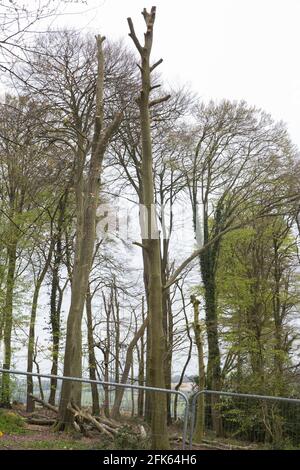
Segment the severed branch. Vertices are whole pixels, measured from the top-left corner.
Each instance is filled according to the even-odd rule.
[[[137,37],[135,32],[133,23],[131,18],[130,17],[126,19],[128,20],[127,21],[129,26],[130,31],[129,35],[133,41],[137,49],[140,53],[141,54],[143,49]]]
[[[143,244],[139,242],[132,242],[132,244],[137,246],[147,251],[147,247]]]
[[[149,102],[149,108],[150,108],[163,102],[168,101],[171,97],[171,95],[166,95],[166,96],[159,98],[156,99]]]
[[[157,85],[153,85],[150,87],[150,91],[154,91],[153,90],[158,88],[161,87],[161,84],[155,84]]]
[[[31,394],[29,396],[36,402],[40,404],[44,407],[56,413],[58,413],[58,408],[50,404],[44,400],[35,396]]]
[[[163,60],[162,58],[160,59],[156,62],[150,67],[150,72],[151,72],[164,61]]]

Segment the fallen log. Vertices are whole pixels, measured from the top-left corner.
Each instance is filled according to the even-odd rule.
[[[193,446],[211,448],[209,449],[224,450],[255,450],[255,447],[250,445],[251,446],[241,446],[234,444],[228,444],[220,441],[205,439],[201,439],[201,443],[197,443],[193,442]],[[182,437],[180,436],[170,436],[170,441],[182,442]],[[185,444],[189,445],[189,441],[187,439]]]
[[[97,419],[91,415],[89,413],[82,410],[75,404],[71,402],[68,406],[68,408],[74,415],[74,419],[78,420],[80,424],[80,422],[84,422],[85,421],[93,425],[98,431],[107,435],[112,438],[118,431],[118,429],[112,427],[104,423],[99,421],[99,418]]]
[[[32,418],[28,418],[27,421],[28,424],[39,425],[51,426],[51,425],[55,424],[56,420],[54,419],[42,419],[36,418],[30,417]]]
[[[42,406],[56,413],[58,413],[58,408],[50,404],[44,400],[31,394],[29,396],[36,402],[42,404]]]
[[[74,426],[75,430],[82,433],[86,436],[87,430],[84,425],[84,423],[91,425],[94,428],[101,433],[105,434],[111,438],[113,438],[118,432],[122,425],[114,420],[105,417],[93,416],[87,411],[80,409],[75,403],[70,403],[67,408],[73,413],[74,417]],[[33,400],[41,405],[46,408],[57,414],[58,414],[58,408],[50,404],[44,400],[40,398],[33,395],[30,395]],[[28,423],[33,424],[50,425],[55,424],[55,419],[39,419],[32,416],[28,418]],[[139,432],[142,438],[145,438],[147,434],[143,426],[139,426]]]
[[[251,446],[241,446],[237,444],[226,443],[221,441],[211,440],[207,439],[203,439],[201,443],[206,444],[212,446],[218,446],[220,449],[225,450],[251,450],[255,449],[255,447],[250,445]]]
[[[113,428],[118,429],[120,426],[121,425],[114,420],[103,417],[95,416],[95,419],[99,422],[107,425]]]

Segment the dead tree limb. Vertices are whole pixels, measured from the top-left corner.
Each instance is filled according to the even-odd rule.
[[[44,400],[40,398],[33,396],[35,395],[30,394],[30,396],[32,399],[34,401],[41,404],[44,407],[56,413],[58,413],[58,408],[50,404]]]

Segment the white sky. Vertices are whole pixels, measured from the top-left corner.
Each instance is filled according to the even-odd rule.
[[[143,19],[140,13],[143,7],[157,6],[157,16],[155,28],[155,39],[153,59],[163,57],[164,63],[160,68],[169,84],[182,84],[187,83],[204,99],[243,99],[271,113],[275,119],[286,121],[293,140],[300,147],[299,119],[300,115],[300,63],[299,56],[300,34],[300,0],[185,0],[88,0],[86,5],[79,4],[66,7],[68,11],[81,14],[68,15],[55,20],[52,26],[65,24],[77,28],[99,32],[111,38],[124,38],[131,46],[126,18],[131,15],[137,31],[142,32],[144,27]]]

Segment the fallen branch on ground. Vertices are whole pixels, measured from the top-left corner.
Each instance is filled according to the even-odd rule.
[[[73,424],[76,431],[88,435],[88,429],[94,428],[101,433],[113,438],[120,430],[124,425],[113,419],[102,416],[93,416],[87,411],[80,408],[74,403],[69,403],[68,408],[74,415],[74,420]],[[56,420],[49,418],[50,419],[32,415],[26,419],[29,424],[51,425],[55,424]],[[44,400],[35,396],[30,395],[33,400],[55,413],[58,414],[58,408],[50,404]],[[143,440],[148,436],[144,427],[145,426],[139,425],[136,430],[132,429],[132,433],[139,435]]]
[[[27,422],[28,424],[39,425],[51,426],[51,425],[55,424],[56,420],[55,419],[39,418],[38,418],[31,417],[27,419]]]
[[[54,406],[43,400],[42,399],[35,396],[31,394],[29,396],[36,402],[42,404],[42,406],[56,413],[58,413],[58,408],[57,408]]]
[[[76,404],[72,403],[68,404],[68,409],[74,414],[74,418],[79,425],[83,425],[85,421],[93,425],[98,431],[107,435],[112,438],[118,432],[118,428],[114,427],[103,422],[101,418],[97,417],[97,419],[91,415],[87,412],[80,409]]]

